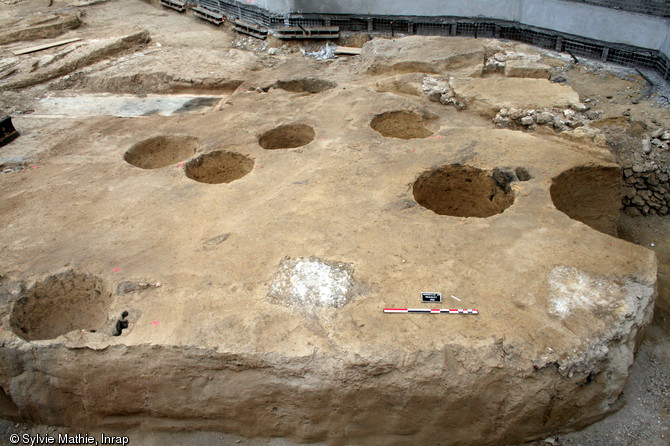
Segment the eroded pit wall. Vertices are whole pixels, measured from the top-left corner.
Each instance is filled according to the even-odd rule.
[[[670,6],[663,2],[626,0],[601,2],[545,0],[541,2],[533,0],[480,0],[476,1],[458,0],[452,1],[428,0],[416,3],[399,0],[368,0],[363,2],[351,0],[258,0],[251,2],[238,2],[234,0],[193,0],[210,8],[219,10],[230,17],[241,18],[267,26],[298,25],[313,26],[338,25],[342,30],[365,31],[391,31],[392,26],[397,33],[457,35],[506,38],[609,62],[655,70],[666,79],[670,81]]]

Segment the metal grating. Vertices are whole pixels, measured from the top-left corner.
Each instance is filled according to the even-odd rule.
[[[415,33],[418,35],[436,35],[447,36],[451,35],[452,25],[447,23],[415,23]]]
[[[326,26],[325,20],[316,18],[315,19],[309,18],[311,19],[303,18],[296,18],[292,17],[288,19],[289,23],[289,26],[317,27],[322,27]]]
[[[206,9],[216,12],[220,12],[218,2],[218,0],[198,0],[198,5]]]
[[[563,46],[563,51],[577,55],[595,59],[600,59],[603,53],[604,46],[595,44],[584,43],[572,40],[565,40]]]
[[[529,29],[506,26],[508,27],[501,27],[500,37],[503,38],[528,43],[543,48],[556,49],[557,40],[557,36]]]
[[[491,23],[457,23],[456,26],[457,32],[456,30],[457,35],[467,36],[482,37],[495,37],[496,33],[496,26]]]
[[[338,26],[341,31],[362,32],[368,31],[368,20],[364,19],[356,18],[350,18],[342,19],[340,18],[330,19],[331,26]]]

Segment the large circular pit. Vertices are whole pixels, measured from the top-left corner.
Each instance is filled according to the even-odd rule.
[[[199,147],[199,139],[195,137],[186,135],[160,135],[144,140],[135,144],[125,152],[124,157],[125,161],[134,166],[144,169],[154,169],[168,166],[187,159],[194,155]]]
[[[42,281],[38,282],[16,301],[11,314],[10,320],[13,330],[21,337],[27,340],[43,340],[52,339],[75,330],[83,329],[90,331],[99,330],[107,320],[107,311],[111,298],[101,281],[93,276],[72,271],[62,273],[51,276]]]
[[[265,150],[286,149],[295,148],[307,145],[315,139],[315,131],[311,126],[300,123],[293,123],[279,126],[262,134],[259,139],[259,143]]]
[[[402,139],[426,138],[434,133],[427,128],[427,121],[417,114],[409,111],[393,111],[383,113],[375,116],[370,123],[371,128],[386,137],[392,137]]]
[[[446,165],[430,171],[425,172],[415,181],[413,189],[415,200],[424,207],[440,215],[463,217],[488,217],[501,213],[514,203],[514,194],[512,190],[507,191],[496,182],[490,173],[474,167],[459,165]]]
[[[254,168],[254,161],[250,158],[241,154],[227,151],[214,151],[202,155],[186,163],[185,168],[185,173],[187,177],[199,182],[211,184],[229,183],[246,175]]]
[[[599,231],[610,235],[617,236],[617,226],[621,204],[621,172],[618,166],[578,166],[563,172],[552,180],[550,195],[556,208],[567,215],[572,219],[579,221]]]

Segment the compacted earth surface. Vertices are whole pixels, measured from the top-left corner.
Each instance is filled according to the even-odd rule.
[[[648,73],[595,63],[513,42],[489,39],[343,34],[336,44],[362,47],[361,55],[333,57],[325,43],[254,39],[146,1],[0,0],[0,117],[9,116],[20,135],[0,151],[0,442],[61,435],[128,436],[131,444],[445,444],[668,445],[670,435],[670,116],[667,84]],[[462,309],[454,314],[384,314],[383,308]],[[441,292],[442,303],[422,303],[421,292]]]

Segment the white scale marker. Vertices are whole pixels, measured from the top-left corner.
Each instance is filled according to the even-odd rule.
[[[478,310],[474,309],[430,309],[420,308],[416,309],[398,308],[384,308],[384,313],[424,313],[437,314],[441,313],[456,314],[478,314]]]

